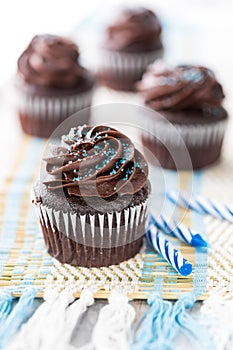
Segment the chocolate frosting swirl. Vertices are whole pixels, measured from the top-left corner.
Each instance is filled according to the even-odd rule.
[[[141,92],[147,105],[156,110],[172,110],[172,111],[188,109],[203,109],[207,107],[217,107],[221,105],[224,95],[222,87],[217,81],[213,71],[202,66],[181,65],[174,67],[169,67],[161,62],[156,62],[148,67],[148,69],[144,74],[141,81],[136,84],[137,91]]]
[[[82,67],[80,65],[78,61],[79,54],[78,47],[72,41],[58,36],[45,34],[47,35],[38,35],[34,37],[26,49],[18,59],[18,72],[23,79],[24,80],[29,83],[41,86],[56,87],[75,87],[87,74],[86,70]]]
[[[161,49],[162,47],[160,36],[161,34],[161,26],[159,21],[156,15],[150,10],[140,7],[136,7],[132,8],[126,8],[121,11],[115,20],[111,25],[107,27],[107,37],[106,46],[110,49],[115,50],[119,50],[127,52],[135,52],[145,50],[144,51]]]
[[[70,196],[87,197],[91,197],[96,196],[104,198],[108,198],[117,193],[120,196],[136,193],[147,184],[148,174],[148,166],[146,161],[142,155],[134,146],[128,137],[115,129],[104,126],[81,126],[76,128],[72,128],[69,134],[62,137],[62,145],[54,148],[52,152],[52,156],[46,159],[46,169],[51,179],[44,181],[50,190],[65,188]]]

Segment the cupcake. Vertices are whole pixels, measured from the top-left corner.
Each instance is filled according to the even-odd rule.
[[[208,165],[219,159],[228,117],[226,110],[222,106],[224,95],[222,87],[218,82],[213,72],[209,69],[201,66],[183,65],[173,67],[169,67],[161,62],[157,62],[149,66],[141,81],[136,84],[137,91],[141,93],[145,105],[157,113],[150,117],[145,119],[144,130],[142,136],[143,142],[147,149],[151,151],[161,166],[170,169],[188,169],[192,168],[197,169]]]
[[[90,106],[93,92],[94,79],[80,64],[78,47],[70,40],[54,35],[37,35],[32,40],[26,49],[18,59],[18,70],[16,80],[18,115],[23,131],[28,134],[41,137],[49,137],[59,124],[66,118],[72,114]],[[88,109],[82,116],[81,124],[87,122],[89,117]]]
[[[112,88],[122,90],[133,90],[135,82],[140,79],[147,66],[162,54],[161,31],[161,25],[156,15],[151,11],[147,9],[138,7],[126,8],[121,11],[111,25],[106,28],[104,41],[101,46],[99,54],[98,71],[98,75],[104,84]]]
[[[145,228],[146,212],[150,186],[148,180],[148,165],[141,153],[136,149],[128,137],[115,129],[104,126],[81,126],[71,129],[68,135],[63,135],[61,145],[52,147],[51,154],[44,159],[46,165],[44,174],[34,187],[34,203],[38,213],[48,253],[61,262],[77,266],[94,267],[107,266],[119,263],[136,255],[139,251],[142,245]]]

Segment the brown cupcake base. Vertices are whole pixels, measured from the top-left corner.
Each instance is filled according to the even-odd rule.
[[[103,214],[96,212],[93,214],[84,214],[74,213],[67,211],[53,209],[34,200],[42,229],[47,249],[49,254],[63,263],[67,263],[75,266],[92,267],[97,267],[113,265],[134,257],[139,251],[141,247],[145,230],[147,207],[147,200],[139,204],[128,207],[118,212],[107,212]]]
[[[91,104],[93,93],[94,79],[90,79],[83,82],[80,87],[67,89],[60,89],[41,87],[24,83],[20,81],[17,81],[16,88],[16,107],[19,119],[23,132],[32,136],[45,137],[49,137],[62,122],[75,113],[79,113],[77,118],[79,125],[88,124],[90,113],[89,108]],[[57,137],[61,135],[56,133]],[[61,130],[61,134],[65,134]]]
[[[121,76],[116,76],[110,73],[100,74],[98,76],[100,83],[106,86],[115,90],[130,91],[134,91],[136,82],[140,80],[142,76],[142,73],[139,73],[132,76],[127,76],[127,77],[123,75]]]
[[[58,260],[62,263],[67,263],[74,266],[89,267],[99,267],[119,264],[121,262],[129,259],[133,257],[140,251],[142,244],[143,240],[143,236],[134,241],[122,246],[118,246],[110,248],[96,247],[86,246],[66,237],[59,231],[56,228],[53,230],[49,227],[42,225],[42,229],[47,249],[49,254]]]
[[[148,65],[155,61],[156,59],[160,59],[163,55],[163,48],[159,48],[154,50],[150,51],[134,53],[124,52],[115,51],[106,49],[101,51],[98,64],[97,62],[97,76],[100,82],[105,85],[111,88],[116,90],[129,91],[135,91],[135,83],[140,80]]]
[[[56,129],[66,118],[63,116],[57,117],[53,119],[48,118],[48,116],[46,115],[38,117],[37,115],[30,114],[30,115],[26,113],[18,112],[18,115],[21,126],[23,132],[29,135],[38,137],[47,138],[51,136],[51,135]],[[80,120],[80,125],[87,124],[88,124],[90,116],[90,113],[88,109],[86,111],[82,112],[82,117]],[[65,134],[64,130],[61,130],[61,134]],[[56,133],[56,136],[60,136],[60,135]],[[68,118],[71,115],[67,115]]]
[[[207,145],[200,147],[188,147],[185,152],[183,147],[179,148],[174,147],[172,150],[172,155],[169,151],[166,146],[157,140],[152,140],[143,135],[142,137],[142,141],[144,148],[144,152],[148,161],[153,165],[160,166],[166,169],[175,170],[184,170],[199,169],[209,165],[215,162],[220,158],[222,145],[223,140],[221,140],[213,145],[214,144]],[[187,150],[190,158],[187,159]],[[150,152],[147,152],[149,148]]]
[[[227,124],[228,115],[225,109],[221,107],[214,107],[206,110],[192,110],[171,112],[165,111],[154,112],[154,116],[150,114],[148,118],[145,118],[144,129],[141,134],[142,143],[144,147],[144,152],[149,162],[167,169],[178,170],[186,170],[199,169],[209,165],[217,161],[220,156],[225,132]]]

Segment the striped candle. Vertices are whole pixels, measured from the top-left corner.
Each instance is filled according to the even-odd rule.
[[[179,192],[180,191],[174,190],[166,193],[167,198],[172,202],[175,204],[184,208],[188,208],[202,214],[206,215],[210,215],[221,220],[225,220],[230,222],[233,223],[233,207],[232,209],[226,205],[217,203],[203,197],[204,196],[196,195],[192,195],[191,199],[187,194]]]
[[[162,215],[157,218],[156,218],[151,214],[150,213],[149,219],[149,223],[150,223],[154,225],[160,230],[164,231],[164,232],[173,236],[185,242],[186,243],[196,247],[208,247],[208,244],[200,234],[192,230],[191,228],[187,227],[183,224],[179,224],[174,220],[170,223],[168,218]]]
[[[192,272],[192,265],[189,261],[184,258],[182,254],[179,250],[175,249],[171,242],[169,242],[163,234],[156,229],[154,225],[150,225],[149,228],[146,233],[146,236],[149,242],[157,252],[161,254],[166,261],[171,265],[172,265],[175,270],[183,276],[187,276],[191,274]]]

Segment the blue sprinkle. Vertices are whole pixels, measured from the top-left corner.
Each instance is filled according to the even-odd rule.
[[[76,173],[77,171],[78,170],[74,169],[73,172]]]
[[[192,81],[197,82],[201,80],[202,78],[202,74],[198,71],[194,69],[189,69],[191,70],[184,71],[183,74],[183,79],[187,81]]]
[[[125,163],[127,159],[126,158],[122,158],[120,161],[120,164],[124,164]]]
[[[80,181],[81,179],[81,177],[77,176],[79,177],[75,177],[74,176],[73,181]]]
[[[136,168],[140,168],[140,165],[137,161],[136,164]]]
[[[116,174],[116,170],[114,168],[110,173],[110,175],[115,175]]]

